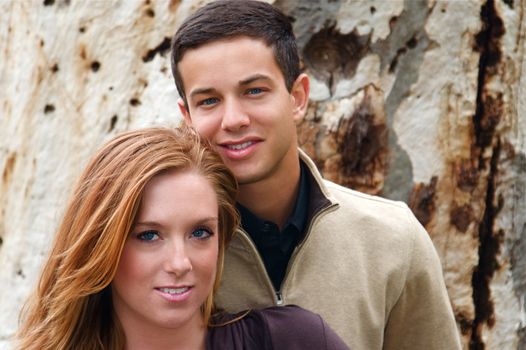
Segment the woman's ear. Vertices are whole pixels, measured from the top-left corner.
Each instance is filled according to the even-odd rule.
[[[305,114],[308,106],[309,98],[309,92],[310,84],[309,77],[305,73],[301,73],[295,81],[292,87],[291,91],[291,95],[293,99],[294,106],[293,107],[293,117],[296,122],[301,121]]]
[[[185,102],[182,98],[179,98],[177,103],[180,111],[183,117],[184,121],[186,125],[191,126],[192,124],[190,115],[189,111]]]

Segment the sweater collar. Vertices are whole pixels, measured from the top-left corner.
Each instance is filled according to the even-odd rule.
[[[331,205],[339,203],[329,191],[326,186],[323,178],[312,159],[302,150],[298,148],[300,160],[305,166],[306,172],[308,175],[310,185],[308,210],[307,223],[310,223],[314,215],[323,209]]]

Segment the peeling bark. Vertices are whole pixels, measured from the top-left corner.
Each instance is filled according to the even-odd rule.
[[[421,224],[426,227],[431,220],[435,212],[436,206],[435,202],[436,198],[435,195],[437,188],[437,177],[433,177],[429,185],[421,184],[417,184],[413,190],[409,202],[409,206]]]
[[[467,230],[470,224],[474,221],[475,217],[474,218],[473,208],[468,204],[460,206],[455,206],[450,213],[450,223],[457,228],[460,232],[465,233]]]
[[[375,194],[379,193],[383,186],[388,150],[387,146],[388,134],[383,110],[377,104],[382,95],[375,87],[369,86],[362,92],[349,101],[348,109],[332,111],[330,106],[325,106],[325,113],[342,113],[348,116],[338,120],[337,126],[332,130],[319,126],[319,117],[312,117],[301,124],[298,130],[299,134],[299,143],[323,172],[326,178],[348,187]]]
[[[330,91],[333,91],[335,86],[338,81],[346,78],[353,78],[358,64],[366,53],[369,45],[370,35],[360,36],[354,32],[347,34],[342,34],[333,26],[323,29],[312,36],[305,46],[303,53],[304,62],[306,66],[312,74],[322,81],[326,83]]]
[[[522,71],[526,63],[526,0],[449,1],[395,0],[379,4],[375,1],[274,0],[292,18],[305,71],[311,76],[311,101],[305,119],[298,126],[298,140],[305,151],[311,155],[326,178],[361,191],[408,202],[434,242],[442,262],[444,275],[465,349],[526,349],[526,97],[526,80]],[[66,0],[45,0],[30,2],[0,1],[0,72],[0,266],[0,349],[15,330],[18,309],[36,277],[46,253],[68,190],[92,151],[112,134],[147,125],[177,125],[177,93],[170,73],[169,40],[183,18],[204,2],[200,0],[159,2],[141,0],[85,3]]]

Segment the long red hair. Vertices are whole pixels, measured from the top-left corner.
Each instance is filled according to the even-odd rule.
[[[128,132],[115,137],[99,150],[90,162],[77,183],[54,241],[50,255],[45,265],[36,291],[28,300],[21,314],[21,324],[18,334],[18,349],[52,350],[61,349],[122,349],[124,345],[124,334],[113,312],[110,286],[116,271],[125,242],[136,216],[144,188],[150,179],[161,172],[173,169],[185,170],[194,169],[207,178],[213,186],[217,194],[219,209],[219,247],[218,266],[214,288],[201,309],[207,325],[213,309],[213,292],[219,287],[225,248],[239,221],[235,205],[237,185],[234,177],[222,162],[220,158],[196,132],[186,126],[178,129],[152,128]]]

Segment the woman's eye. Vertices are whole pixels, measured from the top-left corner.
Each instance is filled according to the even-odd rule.
[[[191,233],[192,238],[200,239],[203,240],[208,238],[212,236],[212,233],[208,229],[200,228],[195,230]]]
[[[147,231],[137,234],[137,238],[142,241],[154,241],[159,239],[159,235],[157,231]]]

